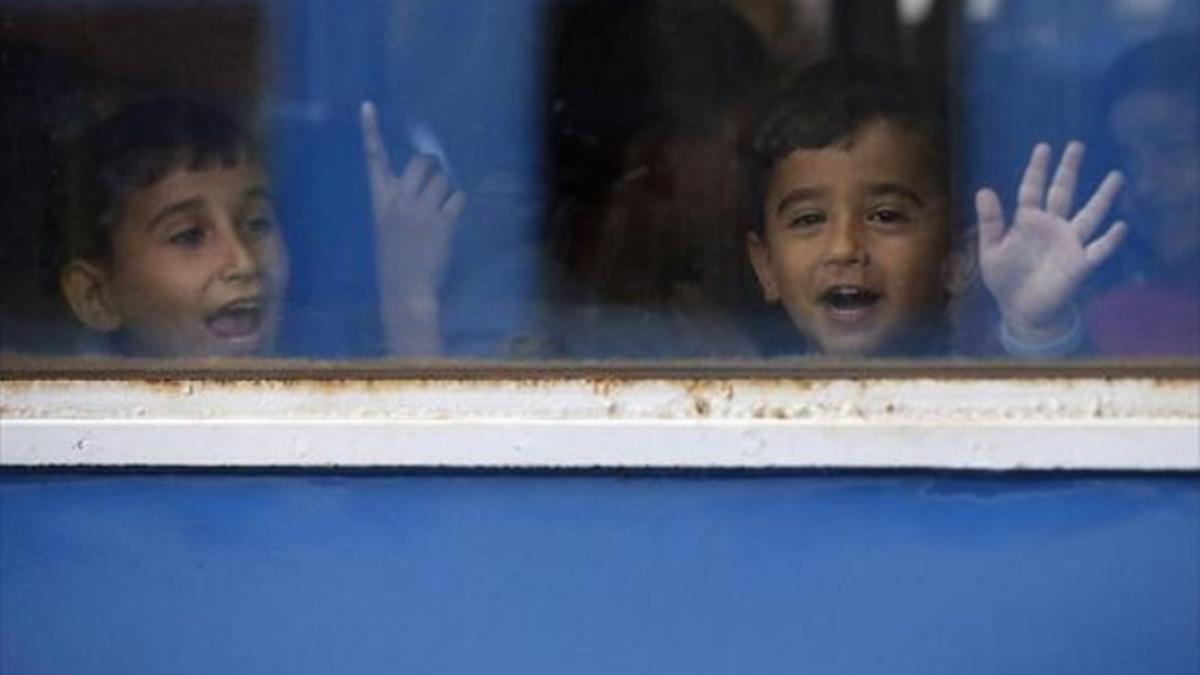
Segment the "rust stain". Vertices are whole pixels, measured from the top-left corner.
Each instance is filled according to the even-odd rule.
[[[229,379],[214,379],[192,376],[143,378],[114,376],[101,378],[0,378],[0,390],[10,394],[26,394],[42,388],[99,383],[118,384],[124,388],[156,393],[193,395],[198,387],[239,391],[281,391],[342,392],[352,389],[366,392],[433,389],[444,392],[449,387],[480,384],[479,379],[407,378],[381,379],[340,378],[280,379],[265,377]],[[696,378],[684,380],[661,380],[664,384],[680,386],[688,394],[732,401],[739,386],[762,390],[780,390],[792,393],[815,390],[834,382],[849,384],[859,392],[867,392],[876,387],[911,381],[918,378],[883,378],[859,380],[825,379],[794,380],[783,377],[761,378]],[[1093,387],[1097,380],[1110,384],[1131,380],[1160,391],[1200,394],[1200,375],[1193,379],[1183,378],[1104,377],[1100,378],[977,378],[975,382],[996,381],[1017,385],[1052,386],[1058,392],[1069,392],[1082,387]],[[497,380],[515,390],[543,390],[564,384],[583,383],[597,396],[610,397],[639,380],[623,379],[617,377],[597,378],[575,377],[565,376],[530,379]],[[942,381],[938,377],[924,376],[919,380]]]
[[[785,387],[792,392],[834,381],[855,381],[864,385],[917,379],[954,380],[1000,380],[1034,383],[1053,381],[1068,386],[1079,381],[1140,379],[1171,390],[1181,387],[1198,392],[1200,359],[1127,359],[1119,361],[1067,361],[1056,363],[1034,363],[1003,361],[911,361],[897,360],[853,362],[827,361],[809,358],[747,361],[696,360],[692,361],[574,363],[566,361],[467,360],[463,359],[339,361],[295,359],[190,359],[171,360],[79,357],[39,357],[0,353],[0,379],[7,388],[21,383],[52,381],[118,381],[171,386],[180,381],[240,383],[258,387],[269,383],[282,387],[331,388],[357,387],[444,386],[448,382],[505,381],[522,388],[565,382],[588,382],[599,395],[607,395],[631,382],[650,381],[681,383],[691,391],[696,388],[723,391],[733,383],[749,383],[759,387]]]
[[[809,412],[807,408],[800,408],[793,411],[783,406],[777,405],[757,404],[751,412],[752,419],[764,419],[785,420],[803,418],[809,416]]]
[[[663,380],[681,382],[753,381],[761,384],[786,383],[793,389],[810,381],[849,380],[880,381],[923,379],[954,380],[1017,380],[1130,379],[1153,380],[1165,386],[1186,385],[1194,388],[1200,376],[1200,360],[1179,358],[1072,361],[1041,363],[1002,361],[922,361],[888,360],[855,362],[827,361],[811,358],[723,361],[719,360],[598,362],[440,359],[418,360],[384,359],[365,361],[327,361],[300,359],[189,359],[172,360],[77,357],[39,357],[0,353],[0,380],[113,380],[174,381],[178,380],[327,383],[385,381],[426,382],[505,380],[531,383],[550,381],[592,381],[602,388],[642,380]]]
[[[614,378],[591,378],[586,380],[590,385],[593,392],[598,396],[604,398],[610,397],[616,388],[625,382]]]
[[[742,380],[734,378],[694,378],[679,381],[685,393],[691,396],[703,396],[707,398],[718,399],[729,401],[733,400],[738,386],[745,385],[756,387],[772,386],[780,383],[791,392],[810,389],[817,385],[812,382],[784,381],[778,382],[770,379],[752,380]]]
[[[262,397],[287,391],[315,398],[300,406],[307,411],[318,410],[325,395],[427,393],[434,396],[458,391],[498,393],[520,397],[523,392],[585,391],[596,397],[584,404],[589,412],[614,418],[631,412],[623,407],[626,400],[633,401],[633,415],[710,417],[723,414],[761,419],[803,419],[825,411],[844,416],[897,415],[907,410],[903,399],[868,402],[878,389],[918,381],[955,385],[994,382],[1031,389],[1028,403],[1041,415],[1050,416],[1083,405],[1088,416],[1095,418],[1121,417],[1126,403],[1102,392],[1082,400],[1077,394],[1095,391],[1096,386],[1134,384],[1134,392],[1149,391],[1200,397],[1200,371],[1192,377],[1123,377],[1112,372],[1103,377],[1064,377],[940,378],[928,372],[909,372],[907,377],[821,378],[831,371],[818,371],[802,379],[788,377],[786,369],[776,375],[750,370],[746,376],[706,377],[641,379],[612,374],[597,376],[566,368],[556,374],[526,372],[524,377],[505,378],[457,377],[355,377],[355,367],[346,372],[327,367],[298,378],[299,370],[287,377],[253,376],[230,377],[231,371],[214,378],[201,371],[184,369],[148,376],[126,378],[115,372],[104,377],[48,378],[22,378],[0,368],[0,417],[37,414],[24,409],[18,401],[29,394],[45,399],[77,385],[84,391],[97,385],[116,385],[120,397],[126,397],[134,416],[148,415],[138,396],[184,398],[205,394],[251,394]],[[447,418],[462,414],[461,410],[438,411],[435,405],[417,412]],[[637,399],[639,383],[653,383],[651,399]],[[657,399],[660,384],[670,393],[670,401]],[[835,402],[829,401],[829,392],[845,393]],[[378,414],[379,410],[358,410],[363,417]],[[947,394],[946,406],[954,406],[953,394]],[[822,395],[811,399],[802,396],[811,391]],[[653,408],[644,407],[642,400],[651,400]]]

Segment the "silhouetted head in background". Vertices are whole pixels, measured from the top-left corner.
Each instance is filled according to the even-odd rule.
[[[1154,268],[1143,271],[1184,281],[1189,280],[1194,290],[1200,270],[1200,35],[1190,33],[1159,38],[1139,45],[1121,55],[1105,76],[1102,91],[1106,128],[1116,147],[1129,180],[1124,200],[1134,244],[1150,252]]]
[[[773,72],[769,57],[755,32],[727,4],[713,0],[650,0],[643,2],[609,2],[602,0],[573,0],[555,4],[550,19],[548,99],[550,128],[548,172],[554,195],[549,234],[554,254],[569,275],[593,299],[606,302],[667,302],[676,284],[707,284],[717,276],[735,241],[739,175],[735,159],[741,116]]]
[[[1116,356],[1200,356],[1200,65],[1200,36],[1192,32],[1155,38],[1123,52],[1106,73],[1101,88],[1103,123],[1129,182],[1120,200],[1130,232],[1119,253],[1121,264],[1113,266],[1114,276],[1093,296],[1085,314],[1086,331],[1095,353]]]
[[[746,283],[745,265],[739,262],[740,173],[737,164],[737,149],[745,115],[774,76],[775,66],[756,32],[728,4],[717,0],[647,0],[641,1],[569,0],[553,4],[548,14],[547,140],[546,175],[550,189],[546,244],[555,272],[547,279],[548,293],[560,317],[586,305],[594,313],[579,326],[556,325],[557,332],[598,338],[600,346],[566,350],[577,355],[664,356],[715,354],[724,350],[711,325]]]

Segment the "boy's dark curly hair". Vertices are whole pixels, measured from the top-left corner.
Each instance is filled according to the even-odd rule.
[[[746,179],[746,207],[747,229],[761,232],[764,225],[763,204],[771,174],[778,162],[797,149],[817,149],[851,141],[855,134],[871,121],[886,120],[916,132],[929,141],[937,154],[937,168],[949,195],[954,193],[950,168],[953,148],[951,96],[946,87],[916,71],[866,59],[841,58],[818,63],[802,71],[769,99],[750,128],[744,142],[742,164]]]

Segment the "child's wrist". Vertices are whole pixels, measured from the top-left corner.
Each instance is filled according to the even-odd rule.
[[[1038,344],[1056,341],[1071,332],[1080,319],[1078,310],[1072,303],[1050,317],[1036,321],[1030,321],[1021,317],[1006,314],[1002,314],[1002,323],[1009,336],[1024,343]]]
[[[1015,321],[1011,317],[1005,316],[1000,325],[1000,339],[1008,355],[1026,358],[1049,358],[1066,356],[1079,348],[1083,338],[1082,321],[1078,308],[1071,304],[1067,309],[1053,317],[1051,321],[1038,324],[1031,324]]]
[[[439,306],[436,295],[429,294],[390,299],[382,309],[382,319],[388,351],[391,356],[408,357],[427,357],[438,356],[441,351],[441,345],[439,327]]]

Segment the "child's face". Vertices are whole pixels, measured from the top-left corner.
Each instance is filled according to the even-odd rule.
[[[950,237],[947,195],[936,171],[935,151],[920,135],[884,121],[870,123],[856,132],[849,143],[818,149],[797,149],[775,165],[766,190],[763,235],[751,234],[748,243],[755,270],[768,302],[780,301],[795,326],[818,350],[831,355],[856,356],[884,353],[914,335],[921,323],[940,316],[944,312]]]
[[[269,352],[273,345],[287,281],[287,259],[262,171],[255,165],[244,161],[230,168],[218,167],[196,170],[177,169],[150,187],[132,192],[123,205],[122,217],[112,234],[112,255],[105,289],[129,348],[137,354],[181,356],[251,355]]]
[[[1131,185],[1128,195],[1132,225],[1143,233],[1160,261],[1169,269],[1176,268],[1180,271],[1195,263],[1200,255],[1200,109],[1183,95],[1163,91],[1141,90],[1125,95],[1116,101],[1109,113],[1109,128],[1123,156]]]

